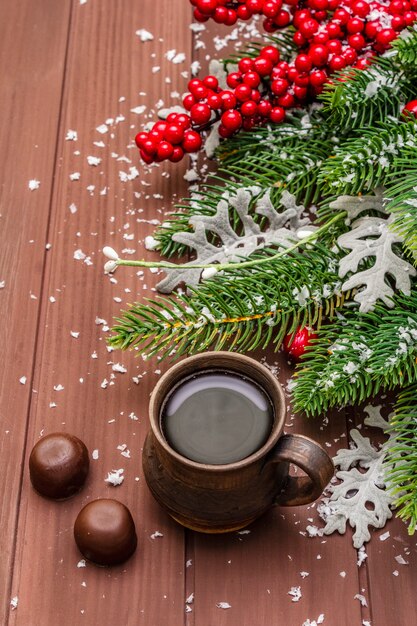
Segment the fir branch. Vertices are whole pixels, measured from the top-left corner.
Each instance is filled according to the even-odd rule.
[[[329,120],[334,126],[347,131],[373,126],[378,122],[389,117],[398,118],[401,105],[412,97],[415,92],[415,72],[406,72],[397,61],[396,54],[390,57],[378,58],[368,69],[364,70],[350,68],[337,74],[331,83],[328,83],[320,98],[325,105],[325,109],[329,114]]]
[[[392,230],[402,236],[404,244],[416,261],[417,259],[417,166],[411,167],[409,165],[417,162],[417,147],[412,149],[410,148],[403,152],[403,157],[395,160],[394,165],[394,171],[403,170],[400,181],[398,181],[398,177],[393,174],[388,179],[386,195],[389,201],[386,206],[386,210],[394,215],[395,219],[391,225]]]
[[[404,30],[398,38],[392,42],[392,47],[397,53],[399,63],[404,66],[417,66],[417,31],[415,26]]]
[[[413,383],[400,393],[397,399],[394,416],[391,421],[390,431],[392,435],[387,448],[387,455],[384,465],[386,482],[392,495],[396,498],[395,505],[399,510],[396,515],[409,524],[408,530],[410,535],[414,534],[417,524],[417,397],[417,384]]]
[[[316,244],[315,248],[302,253],[295,251],[282,258],[271,260],[261,268],[236,266],[190,290],[191,294],[180,294],[175,297],[163,297],[134,305],[117,320],[109,343],[114,347],[124,349],[137,347],[142,354],[166,356],[173,353],[177,356],[202,351],[208,348],[248,351],[273,343],[277,351],[286,334],[299,326],[312,325],[319,327],[323,316],[333,317],[335,309],[342,306],[345,298],[338,293],[337,258],[326,245]],[[257,254],[250,258],[256,261]]]
[[[396,307],[390,310],[378,304],[373,311],[359,316],[356,309],[345,310],[345,315],[322,328],[320,336],[306,353],[303,362],[298,369],[294,394],[295,406],[311,415],[317,414],[333,406],[341,406],[351,403],[359,403],[382,390],[405,385],[417,380],[417,294],[415,290],[410,296],[397,296],[393,301]]]
[[[370,192],[377,187],[385,185],[387,179],[398,178],[410,164],[401,158],[408,147],[417,145],[417,125],[415,121],[403,122],[393,121],[389,123],[380,123],[372,128],[363,128],[341,143],[323,165],[318,176],[318,180],[324,195],[344,194],[353,195]]]

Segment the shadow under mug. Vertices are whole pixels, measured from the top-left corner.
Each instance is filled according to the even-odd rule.
[[[282,387],[269,370],[250,357],[228,352],[208,352],[187,358],[170,368],[160,379],[152,393],[149,406],[150,428],[143,450],[143,470],[149,488],[155,499],[177,522],[191,529],[209,533],[228,532],[243,528],[275,505],[293,506],[311,503],[319,497],[335,472],[332,460],[324,449],[310,438],[295,434],[282,434],[286,414],[285,399]],[[170,446],[161,430],[161,411],[168,395],[182,380],[194,375],[217,370],[243,376],[259,385],[269,397],[274,408],[274,421],[269,437],[264,445],[242,460],[222,465],[214,465],[195,462],[181,455]],[[304,476],[289,476],[289,464],[293,464],[304,472]]]

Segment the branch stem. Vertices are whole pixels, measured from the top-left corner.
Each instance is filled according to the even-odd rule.
[[[280,258],[302,246],[314,241],[321,235],[329,230],[331,226],[346,217],[346,212],[341,212],[332,218],[327,222],[309,235],[299,240],[299,241],[275,254],[264,258],[247,261],[228,263],[194,264],[195,263],[179,264],[164,261],[159,262],[140,260],[118,259],[115,263],[119,266],[126,266],[150,268],[173,269],[188,269],[191,267],[201,269],[206,269],[213,268],[217,271],[227,270],[233,268],[238,265],[240,268],[257,267]]]

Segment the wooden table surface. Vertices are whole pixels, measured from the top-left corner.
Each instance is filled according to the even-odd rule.
[[[0,371],[1,467],[2,473],[1,506],[0,623],[12,626],[135,626],[304,626],[317,621],[327,626],[411,626],[417,624],[416,578],[417,574],[416,541],[397,520],[373,534],[364,564],[359,568],[350,535],[310,538],[305,527],[320,522],[315,506],[272,510],[243,534],[206,536],[183,530],[160,509],[149,493],[141,470],[141,449],[148,427],[147,408],[150,391],[169,364],[108,350],[105,340],[113,318],[125,304],[153,294],[156,274],[121,270],[111,279],[103,273],[102,247],[107,244],[138,257],[158,258],[144,249],[144,238],[187,191],[183,176],[188,164],[142,169],[132,140],[144,119],[155,119],[155,103],[178,104],[187,84],[190,62],[198,60],[204,68],[209,54],[223,55],[213,44],[214,25],[196,37],[190,29],[191,11],[188,0],[0,0],[0,293],[2,364]],[[131,508],[140,541],[134,557],[122,566],[108,569],[88,564],[83,568],[72,534],[75,517],[85,503],[99,497],[115,497]],[[63,430],[80,436],[94,455],[86,487],[72,499],[58,503],[41,498],[30,486],[27,458],[33,445],[43,434]],[[289,412],[287,429],[308,434],[335,450],[347,444],[347,433],[361,413],[334,412],[325,420],[306,420]],[[275,366],[284,384],[292,371],[280,355],[264,354],[268,363]],[[108,471],[124,468],[125,481],[117,488],[104,482]],[[173,63],[165,55],[170,50],[185,54],[185,62]],[[143,42],[135,32],[142,28],[154,34],[154,40]],[[287,591],[300,586],[302,597],[295,603]],[[39,180],[39,188],[30,190],[28,181]],[[101,159],[96,166],[88,163],[89,156]],[[147,108],[141,116],[133,110],[143,105]],[[379,537],[388,529],[391,535],[383,542]],[[77,131],[77,141],[71,140],[69,131]],[[120,454],[126,444],[130,458]],[[401,554],[409,564],[397,564]],[[357,594],[366,598],[363,607]]]

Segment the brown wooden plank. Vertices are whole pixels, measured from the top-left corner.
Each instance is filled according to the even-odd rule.
[[[0,623],[5,623],[12,593],[11,586],[16,519],[20,496],[22,463],[24,455],[28,408],[32,390],[32,377],[39,308],[42,300],[42,277],[46,253],[47,233],[59,114],[62,90],[71,0],[34,2],[30,0],[0,3],[0,168],[1,174],[0,201],[0,313],[2,321],[0,328],[0,344],[2,348],[2,366],[0,370],[0,414],[1,426],[0,449],[3,486],[0,497],[0,553]],[[41,181],[39,189],[30,192],[28,182],[34,179]]]
[[[184,553],[183,530],[166,517],[152,499],[143,481],[140,452],[147,429],[147,401],[161,368],[157,360],[144,363],[133,355],[107,352],[103,324],[95,323],[96,317],[110,321],[124,305],[138,297],[151,296],[156,276],[137,277],[134,271],[119,272],[112,283],[103,273],[102,245],[109,244],[118,249],[135,249],[138,256],[144,255],[143,238],[156,227],[147,221],[162,218],[161,207],[172,208],[172,196],[184,189],[183,173],[186,165],[141,171],[137,179],[122,183],[118,173],[139,164],[132,140],[141,119],[129,110],[144,103],[149,109],[161,97],[168,105],[172,89],[184,90],[186,79],[180,74],[188,68],[190,43],[189,6],[181,0],[165,0],[156,6],[151,0],[122,2],[74,3],[64,99],[59,135],[57,178],[49,237],[52,247],[48,255],[34,385],[37,391],[31,407],[28,437],[28,452],[40,435],[62,429],[80,436],[100,457],[91,461],[90,477],[84,491],[65,503],[46,501],[33,492],[25,470],[13,591],[19,598],[18,610],[11,612],[10,624],[29,626],[64,624],[159,624],[179,626],[184,616]],[[71,535],[77,511],[88,501],[101,496],[118,498],[129,506],[137,524],[139,546],[134,558],[123,566],[108,570],[95,567],[77,568],[80,556]],[[115,489],[103,482],[109,470],[125,468],[125,482]],[[187,53],[188,63],[172,64],[163,55],[172,48]],[[134,31],[143,27],[155,35],[154,41],[142,43]],[[78,131],[78,142],[64,141],[69,128]],[[96,168],[87,164],[87,155],[104,159]],[[110,118],[108,133],[101,134],[95,129]],[[117,446],[126,444],[132,456],[126,459]],[[79,260],[73,256],[81,249],[92,261]],[[111,368],[121,362],[129,371],[120,374]],[[69,174],[80,171],[80,181],[70,181]],[[131,378],[144,375],[138,385]],[[153,66],[161,66],[160,72],[152,73]],[[104,147],[96,146],[93,142],[104,142]],[[171,75],[172,85],[164,80]],[[107,186],[106,196],[99,194]],[[172,172],[170,179],[162,172]]]

